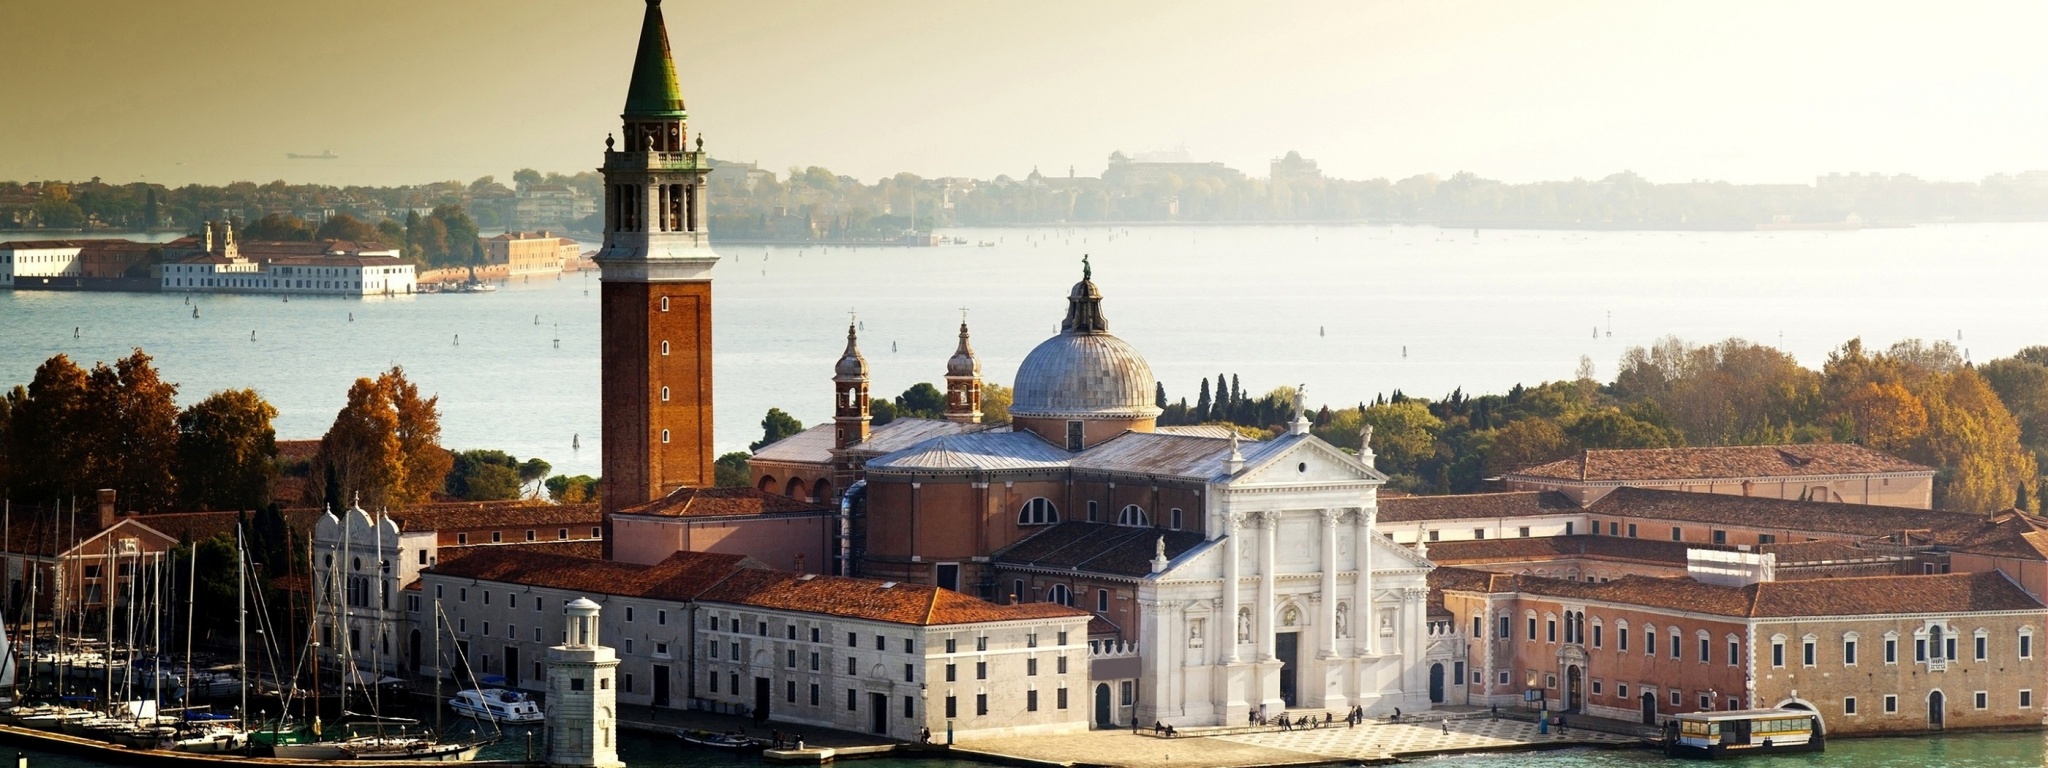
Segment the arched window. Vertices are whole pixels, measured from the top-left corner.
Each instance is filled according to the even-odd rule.
[[[760,480],[757,487],[760,491],[772,493],[777,486],[777,480],[771,475],[764,475]]]
[[[665,296],[660,298],[660,311],[664,312],[668,312],[670,308],[670,298]]]
[[[1133,504],[1124,507],[1120,512],[1117,524],[1121,526],[1136,527],[1150,527],[1150,521],[1144,510],[1137,505]]]
[[[804,498],[802,495],[805,490],[805,485],[801,478],[797,477],[791,477],[785,486],[783,495],[793,498]]]
[[[1073,602],[1071,590],[1065,584],[1055,584],[1048,589],[1047,597],[1047,601],[1062,605],[1071,606]]]
[[[665,340],[661,342],[660,349],[660,354],[667,357],[670,353],[670,343]]]
[[[1021,509],[1018,519],[1018,525],[1047,525],[1059,522],[1057,509],[1050,500],[1042,497],[1030,499]]]
[[[661,401],[666,402],[670,400],[670,388],[666,386],[662,386],[660,392],[660,397]]]

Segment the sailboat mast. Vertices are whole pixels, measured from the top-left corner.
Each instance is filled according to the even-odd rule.
[[[197,542],[188,550],[189,570],[187,598],[187,621],[185,625],[186,638],[185,649],[185,678],[186,698],[189,703],[194,691],[192,664],[193,623],[195,618],[196,592]]]
[[[113,576],[109,566],[117,567],[116,554],[113,549],[113,537],[104,535],[103,548],[105,555],[102,559],[103,570],[100,579],[102,588],[100,596],[101,600],[105,640],[102,655],[102,662],[104,673],[104,695],[100,702],[103,709],[110,706],[113,699],[113,600],[114,592]]]
[[[241,686],[240,727],[244,733],[248,728],[248,694],[247,631],[246,627],[247,613],[246,595],[247,591],[247,569],[244,555],[241,524],[238,522],[235,529],[236,537],[236,555],[238,575],[237,599],[238,603],[238,643]]]

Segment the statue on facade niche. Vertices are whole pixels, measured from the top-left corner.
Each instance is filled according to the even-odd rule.
[[[1252,633],[1251,618],[1249,608],[1240,609],[1238,616],[1238,642],[1243,643],[1250,642]]]
[[[1335,614],[1335,635],[1340,638],[1344,637],[1348,637],[1348,605],[1344,604],[1339,604],[1336,609]]]
[[[1203,619],[1195,619],[1190,622],[1190,628],[1188,640],[1188,647],[1193,648],[1199,648],[1203,647]]]
[[[1383,637],[1392,637],[1394,634],[1394,628],[1392,622],[1393,613],[1389,610],[1381,613],[1381,621],[1379,629],[1379,634]]]

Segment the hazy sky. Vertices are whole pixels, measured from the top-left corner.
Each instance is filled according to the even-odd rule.
[[[692,123],[715,155],[776,168],[816,164],[865,179],[904,170],[927,176],[1099,172],[1111,150],[1187,149],[1262,176],[1268,159],[1293,148],[1347,179],[1465,170],[1512,181],[1597,176],[1628,168],[1653,179],[1807,183],[1822,171],[1910,172],[1932,179],[1975,180],[1988,173],[2048,168],[2048,3],[1777,2],[1233,0],[671,0],[664,6]],[[391,184],[592,168],[618,118],[643,5],[640,0],[0,0],[0,179],[84,178],[214,183],[242,179]],[[284,154],[332,149],[340,161],[287,161]]]

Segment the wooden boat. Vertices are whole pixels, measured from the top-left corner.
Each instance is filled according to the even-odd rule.
[[[738,751],[747,751],[763,749],[768,745],[765,741],[746,736],[738,732],[716,732],[700,730],[677,730],[676,737],[687,743],[708,748]]]

